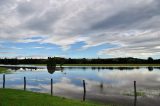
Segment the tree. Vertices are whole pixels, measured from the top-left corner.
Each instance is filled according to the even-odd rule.
[[[152,57],[148,57],[148,63],[153,63],[153,61],[154,61]]]
[[[55,58],[48,57],[47,64],[48,67],[56,67],[56,63]]]

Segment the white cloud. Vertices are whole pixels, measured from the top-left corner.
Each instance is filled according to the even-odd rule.
[[[9,55],[12,54],[18,54],[15,52],[0,52],[0,54],[7,55],[5,54]]]
[[[0,3],[0,41],[7,40],[17,42],[32,42],[49,43],[54,44],[60,46],[64,50],[68,50],[72,44],[79,42],[84,42],[85,46],[82,47],[83,49],[104,44],[112,44],[118,47],[110,49],[104,49],[98,53],[103,55],[108,54],[116,57],[118,51],[118,56],[133,56],[144,57],[149,55],[153,56],[159,54],[160,50],[157,48],[160,44],[158,40],[160,36],[159,34],[160,20],[159,21],[160,15],[160,4],[159,0],[95,0],[33,0],[1,0]],[[42,37],[42,39],[31,39],[34,37]]]
[[[38,47],[32,47],[35,49],[41,49],[45,47],[36,46]]]
[[[145,57],[152,56],[160,54],[160,50],[157,48],[159,45],[159,40],[157,39],[160,39],[159,33],[160,33],[159,31],[154,32],[152,31],[148,31],[146,32],[147,31],[143,32],[134,33],[134,35],[130,36],[131,35],[127,36],[119,37],[122,35],[117,35],[116,38],[111,39],[113,44],[115,41],[116,43],[120,45],[121,46],[119,46],[115,48],[105,49],[99,52],[98,54],[100,55],[107,54],[112,56],[125,57],[129,56],[142,57],[140,58]]]
[[[11,49],[15,49],[20,50],[24,48],[22,48],[13,46],[12,48],[11,46]]]

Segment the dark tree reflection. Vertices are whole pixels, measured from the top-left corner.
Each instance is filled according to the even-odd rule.
[[[148,67],[149,72],[150,71],[153,71],[153,67]]]
[[[53,74],[55,72],[56,68],[57,67],[51,66],[47,66],[48,73]]]

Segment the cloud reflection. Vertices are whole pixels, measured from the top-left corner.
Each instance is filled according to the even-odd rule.
[[[133,81],[136,80],[138,85],[138,86],[143,87],[158,87],[158,83],[160,83],[160,75],[159,71],[155,71],[157,70],[150,72],[151,71],[146,71],[146,69],[136,70],[136,69],[132,71],[119,71],[117,70],[104,72],[100,71],[98,74],[99,77],[103,78],[103,79],[108,81],[112,81],[112,85],[116,87],[116,86],[120,87],[124,86],[124,87],[128,86],[128,87],[133,85]]]

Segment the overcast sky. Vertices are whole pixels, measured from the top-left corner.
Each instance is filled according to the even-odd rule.
[[[149,57],[160,58],[160,0],[0,0],[0,57],[36,57],[59,56],[79,58],[83,57],[90,58],[95,58],[99,57],[103,58],[118,57],[136,57],[145,58]]]

